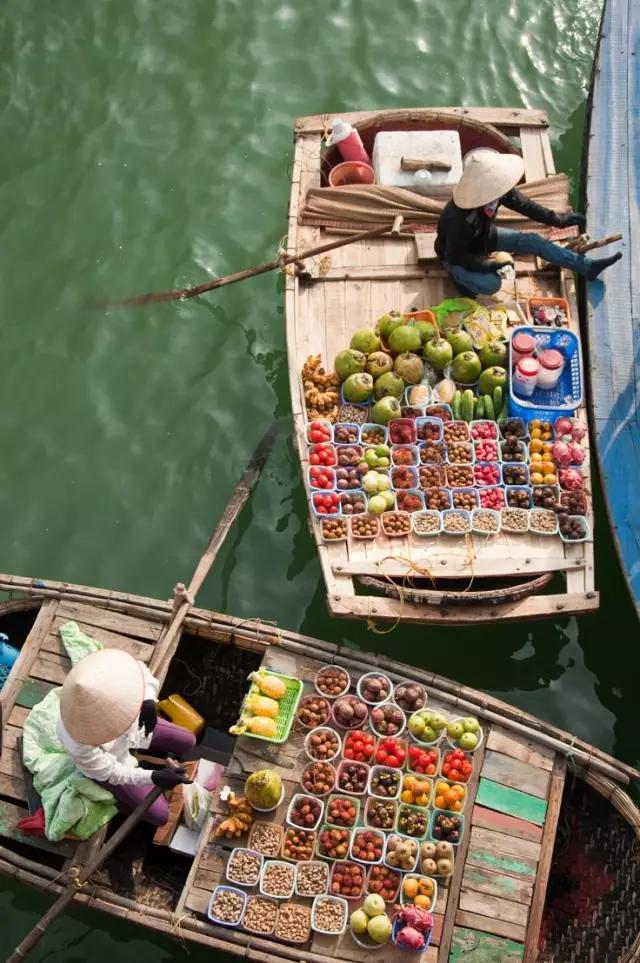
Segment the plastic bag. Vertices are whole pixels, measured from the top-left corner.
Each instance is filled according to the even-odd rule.
[[[184,808],[183,813],[184,821],[187,827],[194,830],[200,829],[204,823],[209,807],[212,794],[197,782],[184,785]]]
[[[480,306],[477,301],[469,298],[450,298],[444,300],[436,306],[431,307],[431,311],[435,315],[438,327],[447,331],[459,329],[465,317]]]

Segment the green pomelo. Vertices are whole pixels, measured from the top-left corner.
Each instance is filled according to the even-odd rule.
[[[401,409],[398,399],[392,396],[385,396],[374,405],[372,409],[372,419],[375,424],[385,425],[391,420],[400,416]]]
[[[378,321],[378,330],[382,338],[387,341],[393,330],[404,322],[401,313],[397,311],[390,311],[382,316]]]
[[[402,324],[394,329],[388,339],[389,347],[393,353],[414,352],[420,348],[421,344],[421,339],[418,331],[415,326]]]
[[[464,352],[468,352],[473,350],[473,342],[471,336],[465,330],[458,330],[451,333],[447,336],[447,341],[451,344],[454,357]]]
[[[410,352],[404,352],[397,356],[394,363],[394,371],[408,384],[417,384],[421,381],[424,371],[424,364],[421,358],[417,354]]]
[[[465,351],[455,356],[451,364],[451,377],[457,382],[463,384],[472,384],[476,382],[480,375],[482,368],[479,358],[475,352],[471,351]]]
[[[385,352],[381,351],[375,351],[368,356],[365,369],[375,379],[381,375],[393,369],[393,358]]]
[[[449,342],[442,338],[437,338],[427,343],[423,350],[423,355],[436,371],[442,372],[446,365],[450,363],[453,357],[453,351]]]
[[[351,349],[345,349],[336,356],[334,363],[334,368],[336,373],[341,381],[345,381],[350,375],[363,372],[366,364],[366,356],[362,352]]]
[[[374,384],[374,394],[376,399],[380,399],[386,396],[390,395],[398,399],[401,399],[404,389],[404,383],[401,377],[392,371],[390,371],[377,378]]]
[[[344,382],[343,387],[343,392],[345,400],[356,403],[362,403],[367,401],[372,397],[374,384],[372,376],[364,372],[360,372],[349,376]]]
[[[491,366],[483,371],[479,378],[478,387],[480,394],[492,394],[496,387],[500,387],[504,389],[507,383],[507,372],[504,367],[498,366]]]
[[[490,341],[482,347],[479,354],[480,359],[483,369],[495,366],[504,366],[507,359],[507,347],[504,342],[496,341]]]
[[[277,804],[282,791],[282,780],[277,772],[270,770],[260,770],[251,774],[247,779],[245,785],[245,793],[250,804],[263,809],[267,809]]]
[[[364,327],[356,330],[351,338],[350,347],[352,349],[367,354],[377,351],[380,346],[380,339],[373,329]]]

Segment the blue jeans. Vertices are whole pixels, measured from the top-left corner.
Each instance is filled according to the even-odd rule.
[[[576,272],[585,276],[591,263],[588,257],[576,253],[558,245],[533,232],[522,232],[497,227],[497,242],[495,250],[503,251],[517,255],[534,254],[549,262]],[[470,270],[458,265],[442,262],[461,294],[468,297],[473,297],[477,294],[492,295],[501,288],[502,278],[494,271],[483,272]]]

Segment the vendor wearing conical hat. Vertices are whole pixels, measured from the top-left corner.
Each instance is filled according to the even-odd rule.
[[[480,294],[491,295],[500,289],[505,262],[513,260],[507,255],[536,255],[549,262],[574,271],[592,280],[623,255],[619,253],[607,258],[593,259],[557,245],[537,234],[495,227],[497,209],[502,205],[534,221],[557,227],[577,226],[582,230],[585,225],[585,215],[577,213],[559,214],[533,201],[517,190],[515,186],[524,175],[524,160],[517,154],[502,154],[490,149],[475,149],[466,159],[462,175],[439,219],[435,251],[462,295],[470,297]],[[509,252],[504,256],[492,257],[493,252]]]
[[[168,789],[188,780],[183,769],[166,767],[154,771],[140,768],[131,749],[150,749],[163,755],[169,752],[181,755],[196,744],[192,733],[166,720],[158,719],[155,708],[159,684],[144,664],[125,652],[115,649],[103,649],[84,658],[75,665],[65,679],[60,698],[60,716],[57,723],[57,736],[77,767],[85,776],[102,784],[129,808],[134,808],[148,793],[153,785]],[[167,801],[160,795],[147,812],[145,819],[155,825],[163,825],[169,814]]]

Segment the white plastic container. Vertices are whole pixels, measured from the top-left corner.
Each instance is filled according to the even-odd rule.
[[[260,873],[259,886],[260,893],[264,896],[275,899],[290,899],[294,891],[296,871],[294,866],[289,862],[283,860],[271,859],[264,862]],[[268,892],[265,888],[265,874],[271,866],[280,866],[291,873],[291,885],[289,890],[284,893],[278,895]]]
[[[450,196],[454,186],[459,181],[462,174],[462,158],[459,134],[453,130],[440,130],[436,131],[382,131],[376,135],[373,151],[373,165],[376,176],[376,183],[416,190],[416,171],[402,171],[401,162],[403,157],[430,160],[437,160],[449,165],[449,170],[429,170],[430,180],[428,193],[433,196],[439,195]]]
[[[539,371],[537,379],[537,388],[544,390],[551,390],[556,387],[561,376],[565,365],[565,361],[563,355],[558,351],[551,348],[541,352],[538,357]]]
[[[343,898],[330,895],[315,896],[312,906],[312,917],[311,926],[314,931],[318,933],[334,937],[342,935],[346,930],[349,913],[348,902]],[[316,922],[316,913],[318,902],[326,901],[341,906],[343,911],[343,922],[342,927],[338,930],[327,930],[318,926]]]
[[[537,385],[540,369],[540,365],[537,359],[530,357],[522,358],[516,365],[512,377],[512,384],[514,393],[521,397],[532,397]]]

